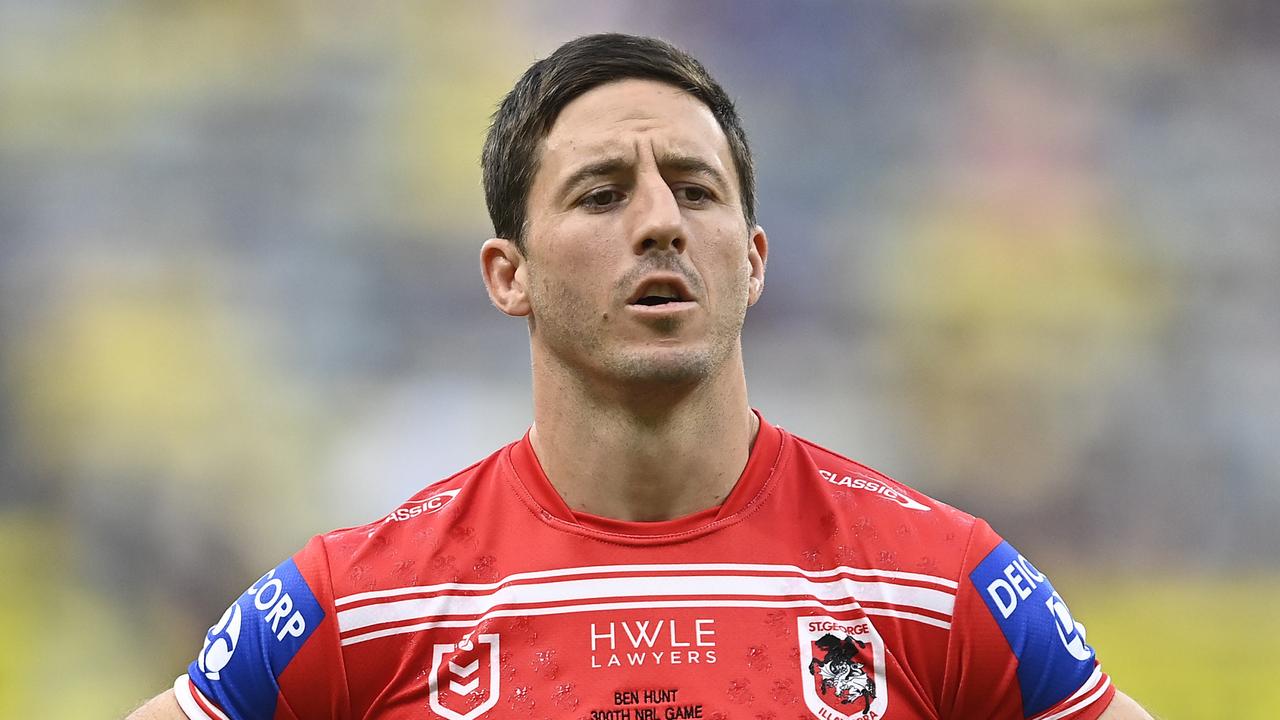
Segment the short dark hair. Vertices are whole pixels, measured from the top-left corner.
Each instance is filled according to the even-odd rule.
[[[553,54],[534,63],[515,84],[494,113],[482,153],[483,178],[486,201],[496,236],[514,241],[523,253],[528,196],[539,165],[539,145],[550,131],[559,113],[575,98],[598,86],[624,79],[648,79],[667,83],[689,93],[708,107],[726,136],[738,177],[743,211],[748,227],[755,226],[754,165],[746,135],[732,100],[696,58],[668,43],[654,38],[611,33],[579,37],[560,46]]]

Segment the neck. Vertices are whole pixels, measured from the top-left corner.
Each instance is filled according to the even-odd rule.
[[[672,519],[722,504],[744,469],[760,423],[747,403],[745,378],[740,351],[721,365],[719,372],[688,387],[655,386],[621,388],[604,382],[602,387],[562,368],[535,360],[533,382],[534,416],[531,443],[548,478],[571,509],[618,520],[653,521]]]

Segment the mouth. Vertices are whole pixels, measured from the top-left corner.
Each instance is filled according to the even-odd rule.
[[[676,277],[650,278],[642,283],[632,295],[627,304],[631,306],[646,307],[660,307],[672,305],[683,305],[691,302],[695,299],[682,280]]]

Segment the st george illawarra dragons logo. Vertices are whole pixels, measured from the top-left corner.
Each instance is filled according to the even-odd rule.
[[[814,643],[818,649],[825,652],[825,656],[820,659],[816,657],[809,662],[809,671],[821,683],[821,694],[825,695],[830,691],[841,704],[851,705],[851,709],[869,710],[876,695],[875,679],[866,673],[866,666],[856,660],[869,645],[851,637],[838,638],[831,634],[825,634]],[[860,700],[862,708],[855,707]]]
[[[874,720],[884,715],[887,705],[883,643],[867,618],[849,619],[810,616],[799,618],[798,637],[801,652],[804,698],[810,711],[821,720]]]

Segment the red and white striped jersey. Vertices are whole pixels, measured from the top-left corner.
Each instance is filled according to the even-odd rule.
[[[600,720],[790,718],[849,720],[948,718],[1096,718],[1115,694],[1076,622],[1045,576],[981,521],[762,421],[748,465],[722,506],[669,522],[623,522],[571,512],[544,475],[527,437],[420,493],[377,523],[323,534],[251,586],[209,631],[199,656],[175,685],[180,704],[191,718],[568,719]]]

